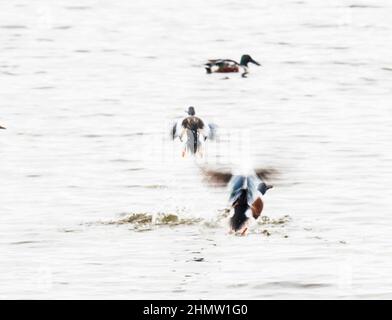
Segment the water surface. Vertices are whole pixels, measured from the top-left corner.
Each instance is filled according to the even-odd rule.
[[[18,0],[0,3],[0,123],[8,128],[0,133],[0,298],[99,298],[196,298],[250,299],[263,298],[392,298],[392,282],[391,160],[392,80],[390,4],[387,0],[327,1],[156,1],[34,1]],[[228,203],[225,189],[211,188],[203,183],[197,164],[228,168],[247,160],[254,166],[277,168],[280,173],[275,186],[265,197],[265,215],[271,219],[254,226],[247,238],[228,235],[226,221],[221,215]],[[194,105],[199,114],[218,124],[221,131],[219,141],[208,144],[205,157],[196,163],[189,157],[181,158],[179,145],[168,140],[168,126],[188,105]],[[243,53],[251,54],[263,67],[251,65],[249,77],[206,75],[202,63],[209,58],[230,58],[238,60]],[[145,223],[123,222],[133,214],[171,216],[164,224],[148,218]]]

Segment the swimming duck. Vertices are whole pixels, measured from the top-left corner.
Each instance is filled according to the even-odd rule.
[[[199,153],[202,156],[201,147],[202,141],[209,139],[214,139],[215,137],[216,125],[207,123],[200,118],[196,116],[195,108],[191,105],[186,112],[187,116],[183,119],[176,122],[173,126],[171,132],[171,136],[173,140],[178,137],[182,141],[185,134],[187,138],[183,149],[182,154],[183,158],[188,150],[193,154]]]
[[[233,209],[233,213],[229,220],[231,232],[238,233],[242,235],[245,235],[248,229],[248,220],[252,217],[256,220],[260,216],[264,206],[263,197],[269,189],[273,188],[273,186],[265,183],[263,179],[270,176],[275,173],[274,170],[267,170],[258,170],[249,175],[234,175],[230,173],[224,173],[216,171],[207,170],[203,170],[209,182],[221,184],[228,184],[230,193],[229,200],[231,209]]]
[[[248,63],[252,63],[260,66],[260,64],[254,60],[253,61],[252,56],[246,54],[241,57],[240,63],[237,63],[236,61],[228,59],[215,59],[209,60],[205,65],[205,67],[207,74],[214,73],[212,72],[219,73],[227,73],[238,72],[242,69],[242,77],[246,77],[248,73]]]

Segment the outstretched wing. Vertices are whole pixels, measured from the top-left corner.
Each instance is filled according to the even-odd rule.
[[[232,177],[232,173],[228,172],[214,170],[206,169],[202,169],[202,172],[204,176],[204,180],[209,183],[213,185],[223,186],[227,185],[230,181]]]
[[[232,172],[226,171],[216,170],[201,168],[204,178],[205,181],[213,185],[222,186],[224,186],[228,184],[233,176]],[[259,169],[255,170],[255,173],[258,178],[262,181],[271,179],[278,175],[278,171],[275,169],[270,168],[266,169]]]
[[[217,126],[215,124],[211,123],[207,123],[207,124],[204,128],[204,134],[206,139],[214,140],[216,137]]]
[[[181,133],[182,127],[180,119],[172,124],[171,129],[170,135],[173,140],[178,137]]]
[[[255,172],[258,178],[263,181],[266,180],[268,180],[275,177],[277,174],[278,176],[278,171],[275,169],[269,168],[265,168],[267,169],[256,169]]]

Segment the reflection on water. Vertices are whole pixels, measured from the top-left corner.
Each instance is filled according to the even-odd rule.
[[[301,2],[285,1],[208,1],[208,11],[201,1],[119,1],[112,3],[97,0],[57,1],[41,0],[33,4],[18,0],[0,3],[0,102],[0,123],[8,128],[0,133],[0,298],[351,298],[391,298],[391,206],[392,189],[387,187],[392,177],[390,145],[391,129],[391,79],[390,4],[387,0],[349,2],[342,0]],[[200,166],[234,170],[241,166],[276,169],[280,174],[273,182],[275,187],[265,198],[265,217],[253,223],[248,237],[228,235],[226,189],[204,185]],[[200,115],[219,125],[218,141],[207,143],[203,159],[181,158],[180,142],[169,141],[169,124],[190,105],[194,105]],[[261,63],[261,67],[250,66],[247,80],[238,75],[205,74],[203,63],[209,58],[236,58],[248,53]]]

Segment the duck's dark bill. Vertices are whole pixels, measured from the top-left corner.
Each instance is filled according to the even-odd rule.
[[[250,62],[259,66],[261,66],[258,62],[252,59],[251,58]]]
[[[0,126],[0,129],[7,129],[4,127]]]

